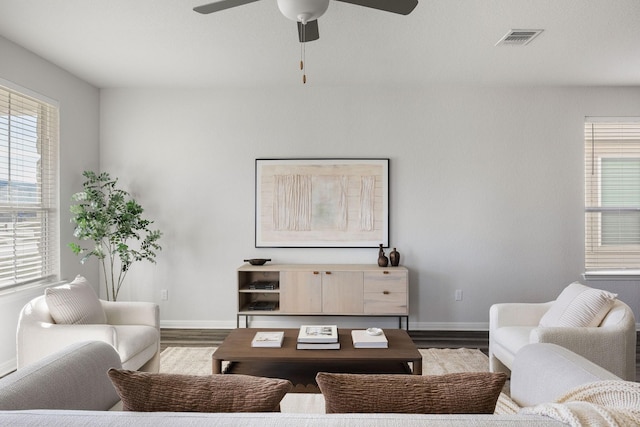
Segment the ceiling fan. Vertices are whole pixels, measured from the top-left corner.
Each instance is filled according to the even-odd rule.
[[[299,40],[302,45],[300,68],[304,73],[304,45],[308,42],[319,39],[319,32],[317,19],[325,13],[331,0],[277,0],[278,6],[282,14],[289,19],[297,22]],[[334,0],[356,5],[393,13],[407,15],[417,6],[419,0]],[[196,7],[192,10],[202,14],[207,14],[255,2],[261,0],[220,0]],[[306,74],[303,74],[303,83],[306,83]]]
[[[278,6],[284,16],[298,23],[298,33],[300,42],[307,42],[319,39],[319,35],[317,19],[325,13],[331,0],[277,0]],[[334,0],[397,14],[408,15],[417,5],[419,0]],[[196,7],[192,10],[202,14],[208,14],[258,1],[261,0],[219,0],[207,4]]]

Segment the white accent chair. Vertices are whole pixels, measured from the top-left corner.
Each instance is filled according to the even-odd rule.
[[[552,307],[554,301],[543,303],[502,303],[491,306],[489,326],[489,355],[491,372],[505,372],[509,376],[517,352],[526,345],[534,343],[552,343],[571,350],[625,380],[635,381],[636,372],[636,328],[634,314],[630,307],[621,301],[615,300],[612,307],[597,327],[540,327],[539,323],[544,314]]]
[[[32,300],[23,307],[19,319],[17,331],[17,365],[18,369],[59,351],[71,344],[83,341],[102,341],[111,345],[119,354],[123,369],[155,372],[159,372],[160,356],[159,308],[157,304],[148,302],[114,302],[99,300],[106,315],[106,324],[57,324],[51,315],[44,294]]]

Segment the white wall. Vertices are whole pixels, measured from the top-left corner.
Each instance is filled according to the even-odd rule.
[[[61,263],[61,278],[71,278],[80,273],[97,283],[98,275],[97,265],[81,266],[78,259],[67,247],[67,243],[72,241],[72,227],[68,210],[71,194],[80,190],[83,179],[81,172],[85,169],[96,169],[99,164],[98,154],[99,128],[99,92],[96,88],[37,56],[5,39],[0,36],[0,78],[59,102],[60,108],[60,138],[61,142],[60,155],[60,217],[61,239],[60,243]],[[17,314],[26,302],[43,290],[39,289],[5,295],[0,295],[0,375],[15,367],[15,336],[17,321]]]
[[[236,269],[246,257],[271,257],[274,263],[375,263],[378,249],[254,249],[254,159],[262,157],[385,157],[391,158],[391,245],[397,247],[410,273],[411,327],[421,329],[486,329],[489,306],[494,302],[551,300],[571,281],[580,280],[583,269],[583,129],[584,115],[640,115],[640,88],[582,88],[542,87],[520,88],[475,87],[383,88],[359,87],[320,88],[293,86],[279,89],[200,89],[196,90],[110,89],[101,91],[101,168],[119,177],[165,234],[157,264],[134,265],[123,289],[124,298],[151,300],[160,302],[163,326],[234,327]],[[169,290],[169,301],[159,301],[160,289]],[[454,302],[454,290],[462,289],[464,301]],[[638,282],[629,283],[631,295],[638,295]]]

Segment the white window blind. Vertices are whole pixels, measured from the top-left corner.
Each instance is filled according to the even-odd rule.
[[[47,103],[0,85],[0,289],[46,279],[56,279],[59,269],[58,252],[57,185],[56,180],[58,157],[58,108]]]
[[[585,122],[585,265],[587,271],[610,269],[640,269],[640,119],[630,118],[615,119],[611,118],[587,118]]]

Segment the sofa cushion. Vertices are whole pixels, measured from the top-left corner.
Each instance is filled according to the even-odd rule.
[[[106,324],[106,315],[102,306],[94,290],[84,277],[78,275],[71,283],[60,286],[45,289],[45,299],[51,315],[54,321],[59,324]]]
[[[469,414],[493,414],[497,400],[506,380],[506,373],[456,373],[434,376],[379,374],[337,374],[321,372],[316,375],[316,380],[325,400],[326,413],[394,413]]]
[[[612,307],[617,295],[607,291],[591,288],[576,282],[574,282],[565,288],[558,297],[551,307],[542,317],[538,326],[547,327],[593,327],[598,326]]]
[[[287,380],[266,378],[241,375],[222,374],[203,376],[155,373],[110,369],[108,374],[123,402],[123,411],[156,412],[162,411],[171,412],[270,412],[279,411],[280,401],[292,387],[291,382]]]
[[[530,343],[530,333],[536,328],[532,326],[505,326],[496,329],[493,333],[492,342],[492,351],[495,356],[508,366],[511,366],[518,351],[522,348]]]

